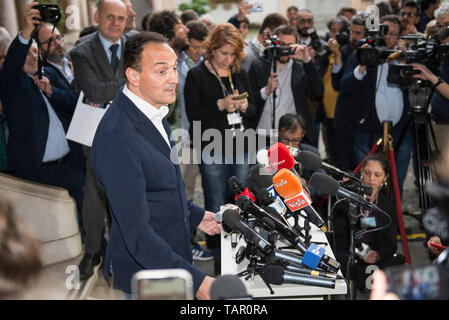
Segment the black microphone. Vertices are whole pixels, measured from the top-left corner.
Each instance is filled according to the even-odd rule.
[[[337,181],[331,177],[321,173],[315,171],[312,175],[308,183],[321,192],[327,194],[334,195],[332,196],[338,195],[347,199],[353,202],[359,203],[361,205],[368,206],[372,208],[376,208],[378,207],[368,201],[362,196],[358,194],[341,187]]]
[[[288,284],[298,284],[316,286],[330,288],[335,288],[335,279],[326,278],[318,276],[312,276],[285,271],[283,267],[279,265],[265,265],[260,272],[263,277],[268,283],[277,285]]]
[[[342,177],[346,177],[359,181],[361,180],[353,173],[342,170],[330,164],[323,161],[322,160],[319,155],[309,151],[300,151],[295,158],[299,162],[310,169],[315,170],[321,168],[325,169],[326,171],[330,171],[337,174]]]
[[[264,254],[269,255],[273,250],[273,246],[266,240],[257,232],[246,224],[243,220],[243,218],[236,210],[228,209],[223,212],[223,222],[232,229],[241,232],[244,236],[247,241],[250,241],[256,245],[258,249],[260,249]]]
[[[216,278],[212,285],[210,290],[210,294],[211,300],[252,300],[250,295],[247,292],[247,290],[244,284],[240,278],[234,275],[223,275]]]

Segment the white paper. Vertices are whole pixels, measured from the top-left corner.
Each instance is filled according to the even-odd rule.
[[[79,97],[76,108],[74,113],[68,130],[66,136],[66,138],[75,142],[91,147],[93,142],[94,135],[100,122],[108,107],[104,108],[96,107],[90,105],[83,102],[84,94],[81,90]]]

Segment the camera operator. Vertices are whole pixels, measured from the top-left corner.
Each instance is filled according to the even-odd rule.
[[[353,119],[357,127],[356,137],[354,143],[354,160],[359,164],[382,134],[382,123],[388,121],[392,122],[392,132],[395,148],[399,138],[408,123],[408,116],[409,103],[408,98],[399,86],[389,84],[387,80],[389,63],[384,63],[375,67],[368,67],[364,65],[358,65],[355,52],[349,59],[340,84],[341,94],[349,98],[346,102],[352,106],[352,112],[357,114],[357,119]],[[412,133],[407,129],[399,149],[396,154],[396,160],[399,188],[402,193],[402,186],[405,179],[411,155],[412,145]],[[395,50],[399,47],[405,51],[404,44],[399,41],[401,31],[401,24],[398,18],[392,15],[387,15],[381,19],[381,23],[388,25],[388,31],[385,37],[385,46],[387,50]]]
[[[261,58],[253,62],[249,74],[250,82],[254,93],[257,112],[255,117],[252,121],[252,127],[259,129],[266,134],[261,137],[266,138],[269,146],[270,131],[272,127],[273,103],[271,96],[276,89],[277,94],[277,98],[275,102],[275,126],[277,127],[280,117],[288,113],[298,113],[303,117],[307,124],[305,139],[312,145],[317,145],[318,137],[315,127],[314,121],[307,100],[308,97],[314,98],[322,96],[323,92],[323,83],[320,74],[314,66],[309,51],[305,45],[298,44],[298,35],[295,27],[284,25],[279,27],[274,31],[274,35],[279,36],[279,42],[281,47],[291,47],[294,53],[290,55],[279,57],[276,62],[277,72],[272,74],[271,70],[272,62]]]

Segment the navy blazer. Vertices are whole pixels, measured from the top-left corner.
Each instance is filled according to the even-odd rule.
[[[377,73],[377,67],[368,67],[365,77],[361,80],[357,80],[354,76],[354,70],[358,64],[356,57],[355,50],[348,60],[344,70],[344,74],[340,82],[340,92],[338,97],[334,119],[334,126],[337,132],[343,129],[347,123],[352,122],[360,131],[368,133],[379,133],[382,129],[382,125],[378,118],[375,108],[375,93]],[[393,132],[401,132],[408,123],[410,105],[406,91],[403,90],[403,111],[399,122],[393,128]]]
[[[159,132],[153,124],[121,91],[106,112],[99,125],[94,138],[91,156],[94,171],[106,194],[112,218],[110,236],[106,249],[104,267],[105,278],[108,282],[109,265],[113,265],[114,287],[130,294],[130,282],[133,275],[138,271],[146,269],[184,268],[192,274],[195,294],[206,275],[193,267],[190,240],[190,233],[201,223],[205,210],[187,201],[184,192],[184,183],[179,165],[172,162],[171,157],[177,160],[177,152],[172,152]],[[163,122],[166,132],[170,135],[170,130],[167,122],[164,118]],[[172,141],[172,150],[176,150]]]
[[[322,96],[324,91],[324,85],[320,74],[314,65],[312,61],[308,63],[304,63],[294,60],[292,71],[291,84],[296,111],[303,117],[306,122],[306,137],[310,144],[317,145],[318,141],[318,136],[316,131],[315,124],[310,108],[307,101],[307,97],[314,98],[318,98]],[[249,76],[257,112],[255,117],[251,120],[250,125],[252,128],[256,129],[262,115],[266,100],[262,99],[260,92],[261,89],[266,86],[269,77],[271,73],[271,64],[265,59],[259,58],[252,63],[248,74]],[[272,99],[271,96],[267,99]]]
[[[13,171],[16,170],[18,176],[33,180],[42,162],[48,137],[49,119],[47,107],[41,93],[31,77],[26,74],[23,69],[27,54],[32,42],[31,38],[27,45],[22,44],[16,36],[11,44],[4,62],[3,67],[0,71],[0,94],[9,131],[9,135],[7,147],[9,160]],[[66,131],[70,123],[67,113],[73,113],[76,104],[67,103],[67,91],[52,86],[53,94],[48,99],[50,103]],[[75,153],[76,157],[83,160],[80,148]]]

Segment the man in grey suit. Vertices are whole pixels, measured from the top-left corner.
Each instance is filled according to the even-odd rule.
[[[127,7],[121,0],[99,0],[98,9],[95,15],[95,20],[98,25],[98,31],[88,38],[81,42],[72,50],[70,54],[74,68],[76,87],[78,91],[83,91],[86,101],[94,106],[102,106],[113,100],[126,81],[123,62],[125,39],[124,32],[127,21]],[[83,217],[83,222],[85,229],[85,253],[79,265],[80,275],[80,280],[85,280],[92,276],[94,266],[100,263],[103,232],[105,226],[104,222],[107,211],[107,203],[105,195],[96,178],[93,171],[90,158],[90,147],[82,146],[86,157],[86,184],[84,188]]]

